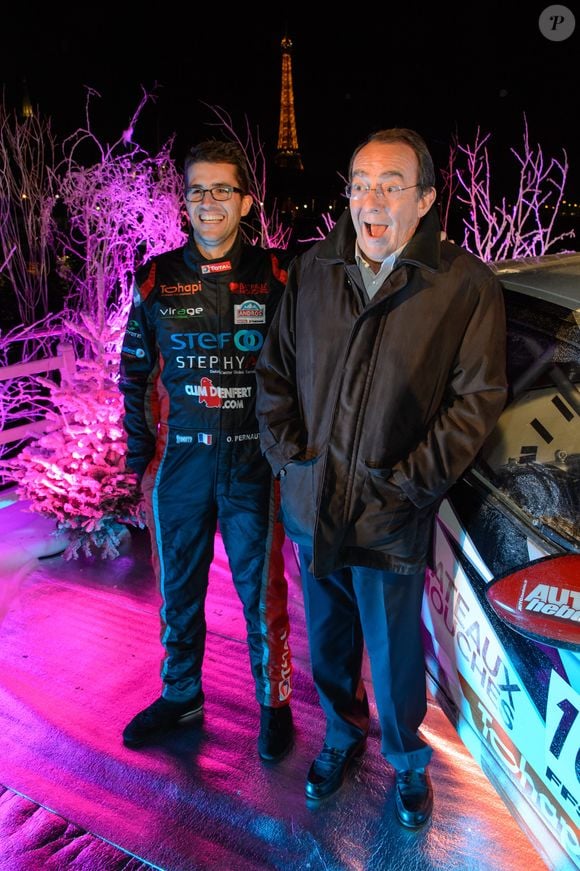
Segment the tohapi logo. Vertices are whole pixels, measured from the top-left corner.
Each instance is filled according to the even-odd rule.
[[[161,284],[161,293],[163,296],[192,295],[201,291],[202,290],[202,286],[201,282],[194,282],[189,284],[184,284],[178,283],[175,285],[169,285]]]

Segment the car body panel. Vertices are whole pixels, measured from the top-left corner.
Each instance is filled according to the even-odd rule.
[[[531,296],[561,305],[576,313],[580,308],[580,286],[577,279],[580,274],[580,253],[569,253],[517,260],[506,260],[489,264],[506,289],[519,291]]]

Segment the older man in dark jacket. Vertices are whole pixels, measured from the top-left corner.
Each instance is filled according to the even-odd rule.
[[[282,517],[288,534],[299,545],[313,675],[327,723],[325,744],[307,776],[306,795],[317,800],[338,790],[353,759],[365,749],[370,709],[361,676],[364,641],[367,645],[382,735],[382,753],[396,770],[396,807],[400,821],[409,828],[425,824],[432,811],[432,786],[426,767],[433,751],[418,732],[426,712],[426,686],[420,620],[424,575],[434,516],[439,501],[474,458],[505,403],[505,320],[501,288],[489,267],[462,249],[442,239],[435,207],[434,166],[424,141],[414,130],[392,129],[374,134],[353,152],[347,188],[350,206],[327,237],[294,262],[283,298],[258,363],[258,411],[262,449],[282,484]]]

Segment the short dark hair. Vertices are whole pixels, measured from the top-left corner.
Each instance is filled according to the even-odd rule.
[[[435,186],[435,171],[432,157],[424,140],[416,131],[408,128],[390,128],[373,133],[363,142],[359,144],[353,153],[349,165],[348,177],[350,181],[355,159],[361,149],[372,142],[383,143],[394,143],[401,142],[407,144],[416,155],[418,163],[418,186],[422,195]]]
[[[206,140],[192,147],[186,157],[184,165],[184,179],[186,187],[188,180],[188,170],[192,164],[200,162],[231,164],[235,170],[237,185],[247,194],[250,189],[250,175],[247,160],[241,147],[235,141],[217,140]]]

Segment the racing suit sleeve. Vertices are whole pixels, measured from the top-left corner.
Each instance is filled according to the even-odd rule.
[[[474,459],[484,441],[495,425],[504,407],[507,394],[506,369],[506,322],[502,290],[498,280],[492,275],[481,287],[476,305],[460,343],[448,384],[447,397],[427,430],[423,439],[406,457],[394,465],[392,479],[416,506],[423,507],[439,499],[462,474]]]
[[[300,412],[296,381],[295,307],[296,295],[296,271],[294,261],[290,267],[286,286],[256,365],[257,392],[256,409],[259,424],[261,448],[272,469],[274,476],[278,476],[282,468],[290,461],[302,455],[307,444],[307,438]]]
[[[126,463],[128,468],[135,473],[140,480],[155,451],[157,424],[153,399],[154,384],[153,375],[158,365],[158,355],[155,334],[149,322],[145,306],[142,301],[138,285],[134,284],[133,301],[130,311],[121,352],[119,387],[124,399],[124,427],[127,434],[127,452]]]

